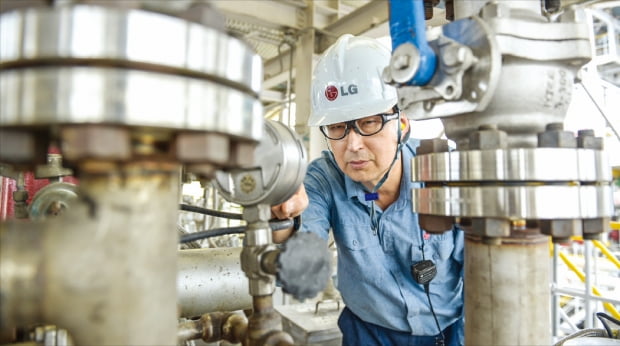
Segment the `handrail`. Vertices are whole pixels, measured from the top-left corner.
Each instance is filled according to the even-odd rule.
[[[607,248],[604,244],[597,240],[592,240],[593,244],[613,263],[620,269],[620,260],[617,259]]]
[[[586,277],[584,273],[562,252],[558,252],[559,256],[564,262],[568,267],[571,270],[578,276],[581,281],[585,283]],[[615,318],[620,319],[620,314],[611,303],[607,302],[603,302],[603,305],[608,312]],[[599,290],[594,286],[592,286],[592,293],[597,296],[603,297]],[[551,251],[554,245],[550,242]]]
[[[620,269],[620,261],[615,255],[611,253],[607,247],[601,242],[597,240],[592,240],[592,242],[603,254],[606,258],[614,264]],[[573,240],[582,240],[584,239],[580,236],[574,236],[570,238]],[[613,221],[611,224],[613,225]]]

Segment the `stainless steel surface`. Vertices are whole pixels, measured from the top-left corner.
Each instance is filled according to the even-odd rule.
[[[551,345],[551,331],[548,327],[550,317],[549,300],[549,250],[547,237],[538,235],[536,238],[499,245],[489,245],[470,239],[466,239],[464,268],[465,286],[465,315],[467,319],[465,326],[465,344],[470,345]]]
[[[0,272],[9,284],[1,286],[0,305],[3,328],[41,323],[53,324],[68,330],[77,345],[170,345],[176,343],[177,309],[176,275],[177,235],[173,230],[176,223],[179,187],[178,165],[170,164],[154,164],[135,163],[123,167],[121,174],[110,174],[110,170],[93,172],[80,176],[80,199],[70,206],[71,212],[50,222],[0,223],[3,237],[2,246],[11,250],[1,252],[15,258],[4,258],[0,263]],[[32,251],[37,255],[24,259],[18,254]],[[11,306],[20,306],[18,315],[11,311]],[[33,290],[38,290],[35,299],[27,296]],[[35,311],[25,310],[32,304]]]
[[[307,156],[305,148],[301,140],[292,129],[281,123],[269,120],[265,123],[264,135],[255,152],[255,160],[254,164],[245,169],[233,170],[229,172],[221,171],[216,173],[216,185],[221,195],[228,200],[243,205],[255,205],[259,204],[276,205],[285,201],[294,193],[302,182],[305,174],[307,163]]]
[[[591,59],[590,29],[579,12],[567,7],[557,17],[542,14],[541,1],[501,1],[489,2],[460,0],[453,3],[458,21],[444,26],[443,35],[472,48],[477,61],[460,77],[448,69],[455,57],[445,56],[449,51],[438,50],[443,63],[429,85],[421,88],[399,87],[399,103],[413,119],[441,118],[447,139],[456,142],[456,151],[447,154],[431,143],[425,147],[426,152],[412,160],[412,180],[424,183],[426,187],[412,190],[413,211],[430,216],[458,217],[466,228],[465,261],[465,343],[469,345],[519,345],[550,344],[548,241],[563,241],[574,235],[597,237],[603,230],[594,230],[613,214],[611,176],[606,153],[593,137],[587,147],[573,134],[561,128],[571,101],[573,86],[579,69]],[[447,79],[460,84],[462,96],[442,95],[438,90]],[[541,226],[525,236],[515,231],[516,224]],[[441,36],[437,33],[435,46],[441,47]]]
[[[412,159],[412,181],[475,182],[596,182],[612,180],[611,172],[609,168],[608,153],[600,150],[560,148],[514,148],[502,150],[468,150],[426,154],[417,156]]]
[[[215,131],[259,141],[262,134],[262,106],[256,98],[235,89],[231,89],[210,81],[148,71],[93,67],[57,67],[49,68],[2,70],[0,77],[0,124],[4,126],[41,125],[52,123],[99,123],[135,126],[149,126],[179,129]]]
[[[198,77],[228,81],[231,86],[259,94],[262,80],[262,62],[250,47],[242,41],[216,29],[171,16],[140,10],[98,6],[76,5],[51,8],[33,8],[4,13],[0,22],[0,39],[3,43],[0,52],[0,64],[24,64],[31,61],[53,59],[83,59],[97,63],[121,61],[134,63],[151,64],[156,66],[142,65],[146,68],[168,67],[179,69],[175,72],[196,73]]]
[[[26,229],[27,223],[15,223],[10,225],[5,222],[0,224],[0,277],[2,277],[2,284],[0,288],[0,331],[12,331],[14,327],[31,325],[42,320],[42,309],[44,305],[43,286],[32,283],[37,281],[44,256],[42,250],[44,241],[37,232],[33,232]],[[15,231],[10,230],[17,227]]]
[[[604,186],[586,185],[582,186],[550,185],[542,186],[533,184],[528,186],[462,186],[430,187],[412,190],[413,211],[424,214],[469,217],[485,217],[515,219],[571,219],[608,217],[613,211],[613,204],[611,198],[611,186]]]
[[[453,22],[430,30],[428,36],[438,39],[430,42],[434,49],[439,50],[441,44],[436,41],[442,36],[471,50],[475,58],[472,66],[449,67],[437,75],[427,87],[413,87],[403,86],[398,89],[399,105],[411,119],[421,120],[483,110],[491,102],[496,86],[499,81],[502,63],[496,40],[489,26],[477,16]],[[446,100],[442,99],[446,93],[446,87],[459,90],[458,97],[455,96],[454,91],[450,92]],[[448,54],[447,50],[441,54]],[[469,68],[465,74],[465,67]]]
[[[241,268],[240,260],[241,248],[208,248],[178,251],[178,263],[177,284],[178,304],[181,317],[190,317],[199,316],[205,313],[220,311],[231,311],[248,309],[252,307],[252,300],[248,290],[248,280]]]
[[[271,229],[265,220],[249,223],[245,233],[244,245],[241,254],[241,268],[249,280],[249,293],[254,297],[272,295],[275,289],[275,275],[268,272],[263,268],[262,263],[263,257],[273,251],[277,251],[277,247],[272,241]]]
[[[511,1],[509,2],[489,3],[482,8],[480,15],[458,20],[443,26],[441,34],[438,29],[430,31],[431,44],[440,47],[442,35],[471,48],[476,59],[473,67],[465,72],[462,77],[454,75],[451,90],[462,90],[462,95],[454,100],[452,95],[443,95],[439,92],[445,79],[440,77],[454,74],[448,66],[443,66],[426,87],[399,87],[399,104],[409,116],[417,120],[441,117],[447,138],[455,141],[458,148],[468,149],[468,135],[483,125],[495,124],[508,134],[509,147],[535,147],[535,134],[543,131],[546,124],[563,121],[570,101],[573,80],[577,69],[589,60],[591,52],[587,34],[589,29],[578,12],[568,10],[560,18],[549,20],[540,14],[540,4],[536,1]],[[446,53],[439,50],[442,56]]]
[[[262,60],[245,43],[225,33],[212,28],[171,16],[134,9],[81,5],[69,6],[27,8],[3,13],[0,18],[0,33],[3,44],[0,50],[0,87],[3,91],[0,97],[0,126],[44,126],[50,124],[107,124],[216,132],[245,140],[258,141],[262,134],[262,105],[258,99],[262,80]],[[224,122],[221,109],[227,109]]]

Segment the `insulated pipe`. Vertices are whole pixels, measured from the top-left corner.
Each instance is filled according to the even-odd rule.
[[[252,298],[248,292],[248,280],[245,274],[241,269],[240,258],[242,247],[235,248],[209,248],[185,250],[180,250],[178,260],[177,289],[179,310],[182,317],[190,317],[199,316],[205,313],[220,311],[230,311],[250,309],[252,305]]]
[[[44,223],[23,223],[9,222],[0,224],[2,259],[0,266],[2,281],[0,288],[0,329],[8,329],[33,323],[44,323],[56,325],[68,330],[77,345],[171,345],[176,343],[177,337],[176,275],[177,235],[173,230],[176,224],[179,189],[179,167],[175,164],[141,162],[123,165],[101,162],[93,162],[80,165],[80,199],[71,205],[71,211]]]
[[[416,85],[425,85],[431,80],[434,75],[437,64],[437,57],[435,53],[429,45],[426,36],[426,32],[424,16],[424,8],[422,0],[391,0],[389,3],[389,19],[390,35],[392,39],[392,50],[394,51],[403,44],[408,43],[412,44],[417,48],[419,57],[419,65],[413,77],[407,84]],[[406,64],[411,64],[409,60]]]
[[[505,345],[548,345],[552,343],[550,324],[550,302],[549,287],[550,268],[548,258],[548,236],[531,234],[522,238],[502,238],[502,245],[488,245],[473,236],[466,235],[465,246],[465,269],[464,273],[465,301],[465,345],[483,346],[488,345],[498,346]]]

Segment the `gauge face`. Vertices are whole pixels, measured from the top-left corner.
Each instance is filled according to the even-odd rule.
[[[29,217],[33,220],[42,220],[60,215],[66,211],[74,200],[78,198],[77,186],[73,184],[64,182],[57,182],[55,183],[51,183],[40,190],[35,194],[29,207]]]
[[[245,169],[232,170],[227,172],[221,171],[216,172],[216,186],[223,197],[232,202],[247,206],[262,203],[272,205],[276,205],[285,201],[293,195],[303,181],[307,165],[307,157],[302,141],[294,131],[285,125],[279,122],[267,120],[264,127],[264,134],[254,154],[255,162],[253,166]]]

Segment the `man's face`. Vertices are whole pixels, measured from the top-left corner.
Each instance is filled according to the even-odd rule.
[[[338,165],[343,172],[353,180],[361,183],[366,186],[371,188],[378,183],[390,166],[394,157],[397,144],[397,126],[399,126],[399,119],[386,122],[381,131],[371,136],[362,136],[353,130],[350,130],[347,136],[339,140],[329,140],[333,154]],[[401,122],[405,123],[404,118]]]

